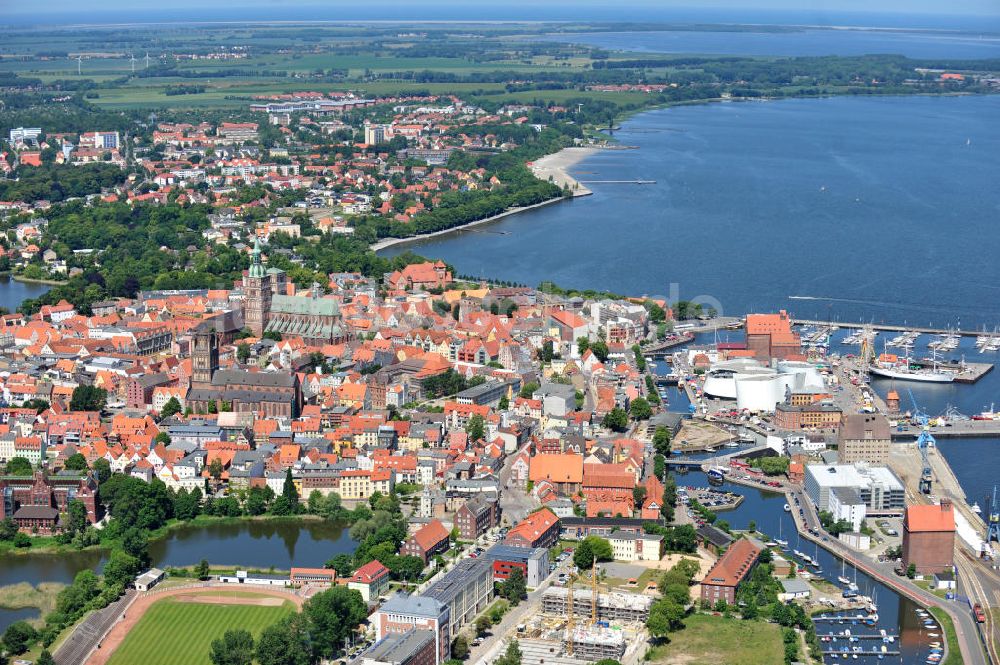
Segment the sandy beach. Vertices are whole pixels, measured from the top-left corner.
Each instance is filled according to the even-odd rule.
[[[593,193],[569,174],[567,170],[600,149],[589,147],[571,147],[543,157],[532,163],[530,167],[536,177],[547,181],[551,178],[552,182],[562,187],[568,187],[574,196],[585,196]]]
[[[574,197],[589,195],[593,193],[568,174],[567,169],[599,150],[597,148],[583,147],[571,147],[541,158],[530,165],[533,174],[540,179],[547,180],[551,177],[553,182],[561,187],[568,186]],[[534,205],[514,208],[494,216],[435,232],[404,238],[385,238],[371,245],[371,249],[377,252],[399,244],[411,243],[429,238],[457,232],[497,221],[505,217],[529,210],[565,200],[564,198],[555,198]]]

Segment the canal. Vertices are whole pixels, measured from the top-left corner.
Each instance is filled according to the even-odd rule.
[[[215,565],[263,569],[287,570],[293,566],[321,568],[326,561],[338,554],[351,553],[356,549],[356,543],[350,539],[348,525],[319,521],[266,520],[229,522],[185,527],[173,530],[166,537],[150,543],[149,550],[154,565],[159,567],[195,565],[203,558]],[[57,554],[14,554],[0,557],[0,586],[27,582],[34,585],[44,582],[70,583],[78,572],[88,569],[100,572],[107,552],[97,550]],[[13,621],[38,616],[37,610],[31,608],[15,610],[0,609],[0,633]]]
[[[718,519],[727,521],[732,529],[747,529],[752,520],[756,528],[770,537],[788,540],[790,549],[797,549],[812,557],[818,556],[823,577],[837,586],[837,578],[841,573],[841,560],[820,547],[806,541],[799,541],[794,521],[790,513],[783,511],[785,498],[783,494],[763,491],[724,481],[721,488],[744,496],[744,500],[737,509],[718,513]],[[872,595],[878,607],[878,629],[885,629],[888,634],[898,634],[901,655],[878,659],[872,656],[859,656],[857,663],[902,663],[906,665],[917,665],[925,662],[929,643],[944,638],[929,637],[917,614],[918,605],[860,571],[856,571],[848,564],[845,575],[856,581],[862,595]],[[675,475],[679,486],[720,488],[718,485],[710,485],[704,473],[699,471]],[[817,631],[822,637],[827,631],[842,631],[846,626],[835,624],[830,626],[817,625]]]

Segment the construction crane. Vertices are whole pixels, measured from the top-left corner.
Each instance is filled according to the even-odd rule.
[[[573,595],[573,586],[577,578],[576,573],[571,573],[568,580],[567,587],[567,612],[566,635],[566,652],[568,656],[573,656],[573,640],[574,618]]]
[[[911,389],[906,388],[913,407],[911,420],[920,425],[921,431],[916,443],[921,455],[922,467],[921,477],[919,483],[919,488],[922,494],[930,494],[933,480],[933,476],[928,456],[928,449],[936,446],[936,440],[930,432],[928,415],[920,409]]]
[[[598,613],[598,590],[596,570],[596,555],[592,561],[591,578],[591,610],[590,625],[592,626],[597,623]]]

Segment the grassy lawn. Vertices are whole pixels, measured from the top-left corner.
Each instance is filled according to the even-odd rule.
[[[961,665],[963,661],[957,637],[952,620],[948,614],[941,608],[932,607],[929,610],[939,622],[944,630],[947,641],[947,647],[948,657],[940,663],[942,665]]]
[[[642,573],[637,579],[636,589],[643,590],[650,581],[654,581],[658,583],[660,579],[666,571],[654,568],[649,568]]]
[[[293,612],[293,604],[287,601],[282,606],[271,606],[208,604],[184,602],[168,598],[153,604],[109,660],[110,665],[125,665],[136,663],[147,665],[210,665],[209,655],[211,642],[222,635],[228,629],[246,629],[256,637],[268,626]],[[228,592],[227,596],[252,596],[252,593]]]
[[[780,665],[784,663],[784,649],[779,625],[708,615],[694,615],[685,619],[686,628],[670,635],[670,643],[651,648],[648,657],[649,662],[692,665]]]

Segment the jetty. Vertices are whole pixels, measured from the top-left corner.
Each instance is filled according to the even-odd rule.
[[[630,180],[579,180],[580,183],[585,184],[630,184],[645,185],[656,184],[657,180],[637,179],[632,179]]]
[[[882,332],[911,332],[934,335],[946,335],[950,334],[975,337],[983,334],[983,330],[952,328],[944,328],[924,327],[908,325],[864,323],[844,323],[827,320],[795,319],[793,325],[820,326],[833,327],[854,330],[860,330],[865,327]]]

